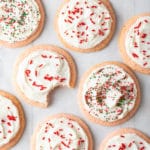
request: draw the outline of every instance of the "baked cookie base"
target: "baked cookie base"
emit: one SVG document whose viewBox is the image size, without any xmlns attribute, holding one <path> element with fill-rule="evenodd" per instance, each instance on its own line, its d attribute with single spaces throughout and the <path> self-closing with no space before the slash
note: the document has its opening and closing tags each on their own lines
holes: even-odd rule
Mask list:
<svg viewBox="0 0 150 150">
<path fill-rule="evenodd" d="M 134 115 L 138 109 L 140 104 L 141 98 L 140 86 L 137 78 L 133 72 L 132 72 L 130 68 L 123 64 L 124 63 L 109 61 L 111 62 L 104 62 L 100 64 L 98 64 L 93 67 L 86 72 L 81 79 L 80 86 L 79 84 L 78 97 L 78 103 L 81 110 L 86 117 L 87 118 L 91 121 L 98 124 L 105 126 L 113 126 L 121 124 L 125 122 L 130 119 L 130 118 L 134 116 Z M 131 76 L 135 83 L 137 88 L 137 97 L 135 106 L 132 110 L 132 111 L 127 114 L 124 118 L 113 122 L 107 122 L 94 117 L 88 113 L 88 112 L 84 107 L 84 105 L 82 101 L 82 93 L 84 84 L 86 80 L 91 73 L 92 72 L 96 69 L 100 67 L 102 67 L 106 65 L 117 65 L 117 66 L 122 68 Z"/>
<path fill-rule="evenodd" d="M 116 23 L 116 19 L 113 7 L 112 6 L 108 0 L 102 0 L 103 4 L 106 6 L 110 13 L 113 21 L 112 23 L 111 30 L 110 34 L 109 34 L 105 40 L 104 40 L 99 44 L 92 48 L 85 49 L 81 49 L 73 46 L 71 45 L 63 39 L 64 38 L 60 35 L 59 31 L 58 24 L 59 13 L 63 6 L 71 0 L 65 0 L 63 4 L 61 5 L 56 14 L 56 18 L 54 23 L 54 27 L 59 39 L 64 45 L 67 48 L 74 51 L 79 52 L 85 53 L 94 52 L 101 50 L 107 46 L 112 38 L 115 31 Z"/>
<path fill-rule="evenodd" d="M 35 0 L 37 3 L 38 4 L 41 15 L 41 19 L 37 28 L 35 32 L 25 40 L 21 41 L 19 41 L 12 43 L 8 43 L 10 42 L 0 40 L 0 45 L 10 48 L 14 48 L 26 46 L 27 45 L 36 39 L 41 33 L 43 29 L 45 21 L 45 14 L 44 9 L 42 3 L 42 1 L 40 0 Z"/>
<path fill-rule="evenodd" d="M 93 139 L 90 131 L 88 127 L 82 120 L 75 116 L 70 114 L 61 113 L 59 114 L 58 114 L 48 117 L 45 121 L 38 125 L 38 126 L 34 132 L 33 137 L 32 135 L 31 145 L 31 149 L 34 150 L 35 150 L 35 146 L 36 144 L 35 140 L 36 138 L 36 134 L 41 127 L 43 123 L 44 123 L 52 119 L 64 117 L 72 119 L 74 121 L 75 121 L 82 127 L 86 134 L 88 138 L 89 143 L 89 147 L 88 150 L 93 150 Z"/>
<path fill-rule="evenodd" d="M 35 51 L 42 50 L 53 51 L 63 56 L 64 56 L 68 63 L 70 68 L 70 79 L 69 86 L 70 88 L 74 88 L 75 87 L 76 77 L 76 68 L 75 63 L 73 59 L 70 55 L 69 53 L 58 47 L 51 45 L 37 45 L 39 46 L 35 46 L 30 48 L 22 53 L 19 57 L 14 66 L 13 77 L 13 83 L 17 93 L 18 93 L 19 96 L 29 104 L 32 105 L 43 108 L 46 108 L 47 107 L 49 103 L 48 103 L 50 94 L 51 90 L 47 96 L 48 97 L 46 102 L 45 103 L 41 103 L 35 100 L 32 100 L 27 97 L 22 91 L 17 83 L 16 78 L 18 70 L 19 65 L 25 57 L 26 57 L 31 53 Z"/>
<path fill-rule="evenodd" d="M 150 143 L 150 138 L 140 131 L 136 129 L 132 128 L 122 128 L 124 129 L 120 129 L 109 134 L 102 142 L 100 146 L 99 150 L 104 150 L 106 146 L 108 141 L 115 136 L 123 134 L 132 133 L 130 134 L 135 134 L 142 138 L 143 139 L 147 142 Z"/>
<path fill-rule="evenodd" d="M 150 16 L 150 13 L 146 13 L 144 14 L 140 14 L 142 15 L 135 16 L 128 20 L 124 26 L 123 26 L 119 36 L 118 43 L 120 51 L 120 53 L 125 63 L 131 67 L 132 69 L 144 74 L 150 74 L 150 68 L 144 68 L 142 67 L 138 64 L 133 61 L 128 55 L 126 51 L 125 44 L 125 40 L 126 34 L 130 28 L 136 21 L 138 19 L 141 17 L 146 16 Z"/>
<path fill-rule="evenodd" d="M 7 98 L 7 99 L 11 100 L 13 104 L 17 107 L 20 119 L 20 127 L 18 133 L 13 137 L 15 138 L 13 138 L 9 141 L 10 142 L 6 144 L 1 147 L 0 146 L 0 150 L 8 150 L 19 142 L 20 139 L 23 134 L 25 127 L 25 118 L 24 114 L 23 109 L 17 98 L 11 94 L 7 92 L 0 90 L 0 95 L 2 95 L 2 96 Z"/>
</svg>

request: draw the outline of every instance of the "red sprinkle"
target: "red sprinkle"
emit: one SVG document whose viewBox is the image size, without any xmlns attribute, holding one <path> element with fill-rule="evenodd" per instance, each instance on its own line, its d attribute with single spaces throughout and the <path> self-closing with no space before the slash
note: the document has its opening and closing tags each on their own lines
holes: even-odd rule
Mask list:
<svg viewBox="0 0 150 150">
<path fill-rule="evenodd" d="M 141 150 L 145 150 L 145 147 L 144 146 L 139 149 Z"/>
<path fill-rule="evenodd" d="M 41 55 L 42 58 L 47 58 L 47 55 Z"/>
<path fill-rule="evenodd" d="M 39 68 L 43 66 L 43 64 L 41 64 L 38 66 Z"/>
<path fill-rule="evenodd" d="M 14 116 L 12 116 L 8 115 L 7 118 L 12 121 L 16 121 L 16 117 Z"/>
<path fill-rule="evenodd" d="M 67 22 L 72 24 L 72 21 L 68 20 L 67 21 Z"/>
<path fill-rule="evenodd" d="M 90 15 L 91 16 L 93 16 L 94 15 L 93 11 Z"/>
<path fill-rule="evenodd" d="M 70 148 L 67 144 L 62 141 L 61 143 L 65 146 L 65 147 Z"/>
<path fill-rule="evenodd" d="M 8 130 L 8 133 L 12 133 L 12 131 L 10 130 Z"/>
<path fill-rule="evenodd" d="M 39 85 L 35 82 L 34 81 L 32 85 L 40 88 L 40 90 L 43 90 L 47 88 L 42 85 Z"/>
<path fill-rule="evenodd" d="M 141 37 L 142 38 L 146 38 L 147 36 L 147 34 L 143 33 Z"/>
<path fill-rule="evenodd" d="M 142 65 L 145 66 L 148 64 L 148 63 L 147 62 Z"/>
<path fill-rule="evenodd" d="M 81 22 L 76 26 L 80 27 L 81 26 L 85 26 L 86 25 L 85 22 Z"/>
<path fill-rule="evenodd" d="M 55 78 L 51 76 L 49 77 L 48 75 L 43 78 L 46 80 L 51 81 Z"/>
<path fill-rule="evenodd" d="M 130 147 L 132 146 L 132 143 L 131 143 L 127 146 Z"/>
<path fill-rule="evenodd" d="M 6 125 L 11 126 L 11 123 L 9 122 L 6 123 L 8 124 Z"/>
<path fill-rule="evenodd" d="M 136 53 L 132 53 L 132 55 L 134 58 L 138 58 L 139 57 Z"/>
<path fill-rule="evenodd" d="M 104 22 L 100 25 L 104 26 L 106 22 Z"/>
<path fill-rule="evenodd" d="M 126 145 L 123 143 L 122 143 L 119 149 L 120 150 L 125 150 L 126 149 Z"/>
<path fill-rule="evenodd" d="M 122 138 L 125 138 L 125 136 L 123 135 L 119 136 Z M 126 88 L 125 89 L 126 91 Z"/>
<path fill-rule="evenodd" d="M 32 64 L 33 63 L 32 59 L 29 63 L 30 64 Z"/>
<path fill-rule="evenodd" d="M 112 19 L 109 17 L 105 17 L 107 18 L 103 18 L 106 20 Z"/>
<path fill-rule="evenodd" d="M 51 141 L 49 137 L 48 140 L 49 144 Z"/>
<path fill-rule="evenodd" d="M 96 23 L 92 20 L 92 19 L 91 17 L 90 20 L 93 25 L 94 24 Z"/>
<path fill-rule="evenodd" d="M 60 82 L 64 82 L 66 79 L 67 78 L 62 78 L 61 77 Z"/>
<path fill-rule="evenodd" d="M 59 136 L 59 132 L 57 131 L 53 133 L 56 135 Z"/>
<path fill-rule="evenodd" d="M 137 42 L 134 42 L 134 47 L 137 48 L 138 46 Z"/>
<path fill-rule="evenodd" d="M 88 30 L 88 26 L 86 26 L 86 30 Z"/>
<path fill-rule="evenodd" d="M 70 16 L 68 16 L 69 19 L 74 20 L 74 18 Z"/>
<path fill-rule="evenodd" d="M 93 6 L 95 5 L 91 6 L 91 8 L 97 8 L 97 6 Z"/>
<path fill-rule="evenodd" d="M 139 29 L 142 23 L 141 22 L 136 26 L 135 25 L 134 29 Z"/>
<path fill-rule="evenodd" d="M 3 123 L 7 122 L 5 120 L 1 120 L 2 124 Z"/>
<path fill-rule="evenodd" d="M 99 35 L 104 36 L 104 32 L 103 31 L 99 29 L 98 31 Z"/>
<path fill-rule="evenodd" d="M 31 72 L 30 70 L 25 70 L 25 73 L 28 78 Z"/>
<path fill-rule="evenodd" d="M 148 24 L 148 20 L 144 20 L 146 24 L 147 22 Z"/>
<path fill-rule="evenodd" d="M 36 70 L 35 72 L 35 76 L 37 76 L 38 72 Z"/>
</svg>

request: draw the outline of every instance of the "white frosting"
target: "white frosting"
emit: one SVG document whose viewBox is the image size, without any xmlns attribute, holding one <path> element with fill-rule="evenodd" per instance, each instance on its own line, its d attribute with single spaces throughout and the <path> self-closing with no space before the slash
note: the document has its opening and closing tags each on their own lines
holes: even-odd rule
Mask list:
<svg viewBox="0 0 150 150">
<path fill-rule="evenodd" d="M 104 100 L 106 105 L 110 108 L 112 108 L 116 106 L 119 101 L 119 99 L 120 99 L 122 95 L 121 92 L 112 87 L 110 87 L 108 92 L 106 94 L 106 99 Z"/>
<path fill-rule="evenodd" d="M 39 23 L 41 17 L 39 8 L 35 0 L 0 0 L 0 40 L 6 41 L 10 43 L 12 43 L 25 40 L 30 36 L 37 30 Z"/>
<path fill-rule="evenodd" d="M 85 81 L 84 86 L 83 84 L 82 100 L 84 108 L 89 112 L 89 114 L 95 117 L 104 121 L 111 122 L 124 118 L 134 107 L 136 102 L 137 94 L 137 89 L 134 81 L 131 76 L 118 66 L 114 65 L 105 65 L 107 66 L 100 67 L 96 69 L 89 75 Z"/>
<path fill-rule="evenodd" d="M 106 147 L 105 146 L 104 150 L 149 150 L 150 148 L 150 144 L 148 143 L 143 139 L 137 135 L 135 134 L 128 134 L 130 133 L 126 134 L 115 136 L 108 141 Z"/>
<path fill-rule="evenodd" d="M 56 87 L 61 85 L 65 85 L 69 86 L 70 78 L 70 70 L 69 65 L 65 58 L 62 56 L 52 51 L 40 50 L 31 53 L 19 64 L 19 68 L 17 74 L 17 83 L 22 91 L 29 99 L 43 103 L 47 100 L 47 97 L 50 91 L 54 89 Z"/>
<path fill-rule="evenodd" d="M 0 147 L 8 143 L 11 139 L 15 137 L 15 136 L 18 132 L 20 127 L 20 123 L 19 114 L 17 109 L 15 105 L 8 99 L 7 98 L 0 95 Z"/>
<path fill-rule="evenodd" d="M 66 118 L 62 117 L 60 118 L 52 119 L 46 123 L 42 124 L 36 134 L 36 140 L 35 144 L 36 150 L 49 150 L 47 149 L 56 150 L 88 150 L 88 138 L 85 132 L 80 125 L 76 122 L 72 120 L 65 117 Z"/>
<path fill-rule="evenodd" d="M 112 22 L 112 18 L 110 14 L 108 9 L 106 7 L 101 1 L 102 0 L 71 0 L 66 4 L 64 5 L 59 14 L 58 23 L 59 32 L 62 38 L 69 44 L 75 47 L 84 49 L 93 48 L 107 38 L 107 37 L 110 33 Z"/>
<path fill-rule="evenodd" d="M 127 53 L 131 59 L 132 60 L 139 65 L 144 68 L 150 68 L 150 16 L 145 16 L 137 19 L 136 21 L 130 28 L 126 35 L 125 41 L 125 45 Z"/>
</svg>

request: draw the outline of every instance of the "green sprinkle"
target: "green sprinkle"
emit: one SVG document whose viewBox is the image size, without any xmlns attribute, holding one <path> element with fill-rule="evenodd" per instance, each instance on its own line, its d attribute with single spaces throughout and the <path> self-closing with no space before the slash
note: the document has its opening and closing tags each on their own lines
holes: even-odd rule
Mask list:
<svg viewBox="0 0 150 150">
<path fill-rule="evenodd" d="M 102 103 L 102 99 L 101 98 L 97 98 L 97 102 L 100 103 Z"/>
<path fill-rule="evenodd" d="M 125 99 L 123 97 L 122 100 L 121 98 L 117 104 L 117 106 L 121 106 L 125 104 Z"/>
<path fill-rule="evenodd" d="M 9 22 L 9 24 L 12 24 L 16 22 L 16 20 L 15 19 L 11 19 Z"/>
</svg>

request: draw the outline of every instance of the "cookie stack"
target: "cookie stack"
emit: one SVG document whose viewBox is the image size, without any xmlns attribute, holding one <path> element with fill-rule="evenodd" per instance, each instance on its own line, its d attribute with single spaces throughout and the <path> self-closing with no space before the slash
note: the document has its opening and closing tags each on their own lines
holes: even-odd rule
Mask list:
<svg viewBox="0 0 150 150">
<path fill-rule="evenodd" d="M 132 70 L 145 74 L 150 74 L 150 12 L 133 17 L 123 26 L 119 36 L 119 44 L 120 53 L 125 63 L 114 61 L 105 61 L 91 67 L 83 76 L 80 80 L 77 97 L 79 106 L 86 119 L 101 126 L 114 126 L 122 124 L 133 117 L 140 106 L 141 100 L 141 91 L 138 79 Z M 12 77 L 14 87 L 20 99 L 33 106 L 43 108 L 47 108 L 50 102 L 49 97 L 51 92 L 58 87 L 63 87 L 74 88 L 77 80 L 77 67 L 75 64 L 75 59 L 65 50 L 57 46 L 45 44 L 34 46 L 27 49 L 19 55 L 14 65 Z M 86 53 L 99 51 L 105 48 L 110 42 L 113 37 L 116 27 L 117 21 L 114 10 L 110 2 L 106 0 L 65 0 L 56 13 L 54 24 L 58 38 L 67 49 L 77 52 L 81 52 L 81 57 Z M 14 48 L 26 46 L 39 37 L 44 27 L 46 18 L 44 8 L 41 0 L 0 0 L 0 45 L 10 48 Z M 70 112 L 72 114 L 62 113 L 58 113 L 54 115 L 47 116 L 45 120 L 38 125 L 33 134 L 31 142 L 31 150 L 94 150 L 94 141 L 89 127 L 81 119 Z M 25 126 L 25 118 L 23 108 L 17 98 L 9 93 L 2 90 L 0 92 L 0 150 L 8 150 L 18 143 L 23 133 Z M 132 128 L 123 128 L 109 134 L 100 144 L 99 150 L 150 150 L 150 138 L 140 131 Z"/>
</svg>

